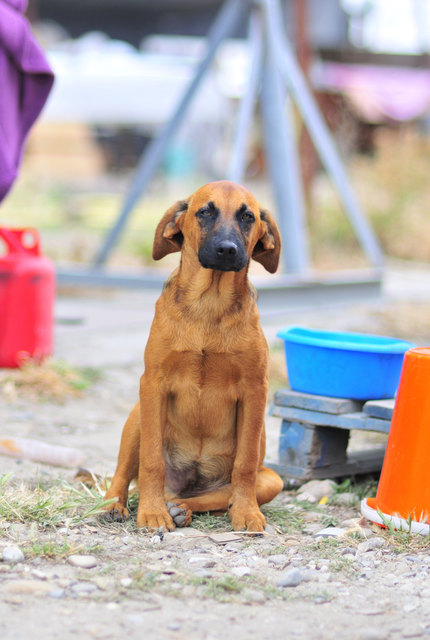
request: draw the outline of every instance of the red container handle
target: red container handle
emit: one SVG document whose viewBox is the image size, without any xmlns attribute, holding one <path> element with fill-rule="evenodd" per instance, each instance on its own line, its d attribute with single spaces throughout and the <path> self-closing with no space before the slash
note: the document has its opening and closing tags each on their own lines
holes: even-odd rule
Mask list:
<svg viewBox="0 0 430 640">
<path fill-rule="evenodd" d="M 36 229 L 31 228 L 21 229 L 13 229 L 5 227 L 0 227 L 0 236 L 4 241 L 7 247 L 9 253 L 32 254 L 30 255 L 40 256 L 40 242 L 39 235 Z"/>
</svg>

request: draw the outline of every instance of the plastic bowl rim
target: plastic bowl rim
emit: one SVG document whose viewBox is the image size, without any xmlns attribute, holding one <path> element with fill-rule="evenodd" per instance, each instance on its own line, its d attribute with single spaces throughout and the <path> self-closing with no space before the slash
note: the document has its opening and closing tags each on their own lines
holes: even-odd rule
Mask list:
<svg viewBox="0 0 430 640">
<path fill-rule="evenodd" d="M 386 336 L 356 332 L 342 332 L 328 331 L 297 326 L 289 326 L 277 332 L 277 336 L 286 342 L 290 342 L 301 345 L 332 349 L 340 351 L 350 351 L 378 353 L 397 355 L 403 354 L 410 349 L 415 348 L 414 344 L 407 341 Z M 381 338 L 390 342 L 375 344 L 363 342 L 364 343 L 348 342 L 348 336 L 359 336 L 371 338 Z M 338 334 L 346 338 L 343 340 L 335 340 L 325 339 L 323 335 Z M 310 333 L 307 335 L 299 335 L 292 333 L 297 329 Z M 309 335 L 316 333 L 322 335 L 320 337 Z"/>
</svg>

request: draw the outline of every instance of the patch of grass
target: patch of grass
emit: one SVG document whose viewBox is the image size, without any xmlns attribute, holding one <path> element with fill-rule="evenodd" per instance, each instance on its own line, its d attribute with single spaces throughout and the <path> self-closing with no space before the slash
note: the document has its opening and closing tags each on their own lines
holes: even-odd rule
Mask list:
<svg viewBox="0 0 430 640">
<path fill-rule="evenodd" d="M 92 517 L 104 511 L 104 507 L 113 502 L 113 500 L 104 501 L 102 489 L 96 485 L 92 490 L 81 484 L 74 487 L 62 479 L 58 480 L 46 487 L 39 485 L 32 487 L 27 484 L 14 482 L 11 474 L 0 475 L 0 518 L 8 522 L 35 523 L 43 527 L 75 526 Z"/>
<path fill-rule="evenodd" d="M 133 587 L 141 591 L 146 592 L 155 590 L 159 578 L 162 572 L 158 571 L 142 571 L 140 570 L 135 572 L 132 576 L 133 580 Z"/>
<path fill-rule="evenodd" d="M 339 539 L 331 537 L 319 539 L 313 544 L 310 547 L 311 550 L 317 552 L 321 558 L 332 559 L 338 559 L 339 548 L 344 544 Z"/>
<path fill-rule="evenodd" d="M 322 516 L 321 520 L 321 524 L 323 528 L 331 527 L 335 527 L 339 525 L 339 520 L 334 516 L 330 514 L 327 514 Z"/>
<path fill-rule="evenodd" d="M 74 547 L 66 542 L 60 543 L 53 541 L 47 541 L 35 540 L 23 547 L 23 551 L 26 556 L 46 558 L 65 558 L 69 555 L 77 551 L 82 549 Z"/>
<path fill-rule="evenodd" d="M 212 579 L 208 579 L 205 586 L 204 594 L 208 597 L 223 601 L 229 600 L 233 594 L 239 594 L 243 589 L 245 585 L 244 580 L 240 581 L 234 576 L 227 576 L 222 578 Z"/>
<path fill-rule="evenodd" d="M 395 131 L 381 128 L 376 135 L 376 148 L 373 157 L 356 155 L 348 160 L 348 171 L 356 190 L 362 208 L 366 212 L 386 254 L 404 259 L 428 261 L 430 256 L 430 226 L 427 213 L 429 209 L 430 195 L 428 188 L 428 169 L 429 141 L 428 136 L 419 135 L 411 128 L 404 127 Z M 340 206 L 338 197 L 328 178 L 322 174 L 314 180 L 312 203 L 310 214 L 310 242 L 316 266 L 329 269 L 350 264 L 358 264 L 363 257 L 357 241 L 345 214 Z"/>
<path fill-rule="evenodd" d="M 334 560 L 330 564 L 330 568 L 333 572 L 340 573 L 344 574 L 348 576 L 354 576 L 358 569 L 354 565 L 354 560 L 340 556 Z"/>
<path fill-rule="evenodd" d="M 192 524 L 193 528 L 201 530 L 210 531 L 232 531 L 231 521 L 227 514 L 218 515 L 214 515 L 208 512 L 209 513 L 193 514 Z"/>
<path fill-rule="evenodd" d="M 274 555 L 283 554 L 285 554 L 287 548 L 285 545 L 279 544 L 262 551 L 261 555 L 267 557 Z"/>
<path fill-rule="evenodd" d="M 358 482 L 351 478 L 347 478 L 342 482 L 334 487 L 334 495 L 345 493 L 354 493 L 360 501 L 366 497 L 374 497 L 376 494 L 377 486 L 377 482 L 372 479 L 363 482 Z M 332 498 L 329 498 L 328 503 L 330 504 Z"/>
<path fill-rule="evenodd" d="M 268 505 L 262 507 L 261 511 L 265 515 L 267 522 L 276 528 L 280 533 L 289 534 L 300 531 L 303 526 L 303 520 L 297 512 L 291 510 L 281 506 Z"/>
<path fill-rule="evenodd" d="M 2 396 L 7 400 L 12 401 L 18 398 L 22 398 L 40 401 L 52 400 L 58 402 L 63 402 L 69 397 L 78 395 L 100 378 L 101 372 L 94 368 L 75 368 L 63 361 L 49 359 L 39 362 L 29 359 L 18 369 L 0 370 L 0 384 Z"/>
<path fill-rule="evenodd" d="M 430 547 L 430 535 L 412 534 L 412 519 L 410 516 L 408 520 L 410 529 L 408 531 L 402 530 L 396 530 L 391 520 L 379 511 L 378 512 L 381 518 L 384 523 L 385 529 L 380 530 L 385 533 L 385 540 L 391 547 L 392 552 L 396 554 L 409 553 L 418 553 L 422 550 L 427 552 Z"/>
</svg>

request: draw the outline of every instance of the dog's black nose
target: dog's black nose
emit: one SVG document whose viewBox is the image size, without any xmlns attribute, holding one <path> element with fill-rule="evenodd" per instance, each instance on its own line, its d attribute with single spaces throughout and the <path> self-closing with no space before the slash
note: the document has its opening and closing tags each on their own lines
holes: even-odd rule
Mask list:
<svg viewBox="0 0 430 640">
<path fill-rule="evenodd" d="M 220 242 L 216 245 L 216 253 L 219 257 L 224 256 L 228 256 L 232 257 L 236 255 L 238 250 L 237 245 L 233 242 L 229 240 L 225 240 Z"/>
</svg>

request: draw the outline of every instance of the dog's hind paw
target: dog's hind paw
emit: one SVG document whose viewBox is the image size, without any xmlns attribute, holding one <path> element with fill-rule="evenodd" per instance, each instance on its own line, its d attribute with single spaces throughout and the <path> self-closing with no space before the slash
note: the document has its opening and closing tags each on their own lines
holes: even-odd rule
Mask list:
<svg viewBox="0 0 430 640">
<path fill-rule="evenodd" d="M 179 503 L 167 502 L 166 506 L 172 519 L 177 528 L 186 527 L 191 523 L 192 515 L 192 511 L 184 504 Z"/>
</svg>

